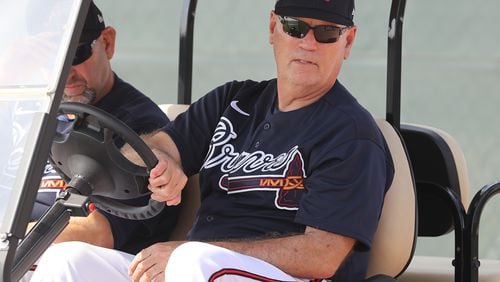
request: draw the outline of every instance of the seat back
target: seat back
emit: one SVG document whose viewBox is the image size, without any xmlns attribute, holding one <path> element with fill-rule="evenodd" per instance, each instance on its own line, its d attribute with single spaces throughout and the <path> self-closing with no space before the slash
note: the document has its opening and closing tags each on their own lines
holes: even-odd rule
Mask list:
<svg viewBox="0 0 500 282">
<path fill-rule="evenodd" d="M 384 203 L 378 227 L 372 243 L 372 247 L 368 269 L 367 278 L 379 275 L 386 275 L 394 278 L 400 275 L 406 268 L 410 262 L 413 256 L 416 239 L 416 227 L 417 219 L 415 187 L 411 169 L 404 145 L 395 129 L 386 120 L 378 119 L 377 123 L 387 143 L 393 162 L 395 170 L 394 177 L 391 185 L 384 198 Z"/>
<path fill-rule="evenodd" d="M 419 220 L 418 227 L 418 236 L 439 236 L 448 233 L 454 229 L 453 220 L 453 213 L 460 212 L 452 210 L 448 203 L 448 199 L 443 199 L 442 193 L 438 193 L 437 189 L 450 189 L 462 204 L 466 211 L 469 201 L 469 182 L 465 158 L 457 142 L 447 133 L 439 129 L 426 126 L 411 124 L 401 124 L 401 132 L 409 154 L 417 188 L 418 216 Z"/>
<path fill-rule="evenodd" d="M 197 174 L 190 177 L 182 193 L 182 200 L 177 224 L 170 236 L 170 240 L 185 240 L 187 234 L 194 222 L 196 216 L 196 212 L 200 205 L 200 200 L 199 179 Z M 178 104 L 163 104 L 159 106 L 171 121 L 175 119 L 180 114 L 188 109 L 190 105 Z"/>
</svg>

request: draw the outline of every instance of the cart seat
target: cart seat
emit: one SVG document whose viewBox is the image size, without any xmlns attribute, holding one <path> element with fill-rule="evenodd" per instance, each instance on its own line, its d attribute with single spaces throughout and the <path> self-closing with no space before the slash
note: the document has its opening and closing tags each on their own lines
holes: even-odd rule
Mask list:
<svg viewBox="0 0 500 282">
<path fill-rule="evenodd" d="M 439 129 L 427 126 L 411 124 L 401 124 L 401 131 L 411 162 L 417 188 L 418 216 L 418 235 L 424 237 L 438 237 L 455 230 L 454 225 L 454 216 L 464 216 L 470 201 L 470 193 L 468 173 L 464 155 L 459 145 L 451 135 Z M 449 257 L 415 256 L 408 268 L 399 280 L 405 282 L 428 281 L 432 282 L 451 281 L 466 281 L 467 279 L 460 274 L 455 275 L 455 269 L 452 261 L 459 258 Z M 500 261 L 494 260 L 481 260 L 481 265 L 479 269 L 479 281 L 500 281 Z M 460 248 L 458 242 L 450 243 L 450 249 L 454 250 Z M 452 204 L 453 200 L 462 205 L 461 209 Z M 452 193 L 442 193 L 445 189 Z"/>
<path fill-rule="evenodd" d="M 405 148 L 398 133 L 395 130 L 388 122 L 382 119 L 375 120 L 385 139 L 391 154 L 395 169 L 394 178 L 390 187 L 385 196 L 383 209 L 377 230 L 373 241 L 368 270 L 367 274 L 367 278 L 372 277 L 371 281 L 379 281 L 379 279 L 373 279 L 373 277 L 380 276 L 380 281 L 391 281 L 405 271 L 412 258 L 414 251 L 416 235 L 416 200 L 415 187 L 409 162 Z"/>
</svg>

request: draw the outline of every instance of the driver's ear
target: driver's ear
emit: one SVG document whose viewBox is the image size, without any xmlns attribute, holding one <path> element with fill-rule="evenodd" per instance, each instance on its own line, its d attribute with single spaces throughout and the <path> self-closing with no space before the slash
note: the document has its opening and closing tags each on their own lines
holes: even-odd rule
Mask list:
<svg viewBox="0 0 500 282">
<path fill-rule="evenodd" d="M 357 26 L 352 26 L 346 33 L 346 43 L 344 51 L 344 58 L 345 60 L 349 58 L 350 53 L 354 42 L 356 37 L 357 30 Z"/>
<path fill-rule="evenodd" d="M 108 59 L 111 59 L 113 56 L 115 51 L 116 31 L 113 27 L 106 27 L 102 32 L 101 34 L 102 36 L 105 49 Z"/>
<path fill-rule="evenodd" d="M 275 29 L 277 23 L 276 22 L 276 15 L 273 10 L 272 12 L 271 10 L 270 14 L 269 25 L 269 43 L 272 45 L 274 43 Z"/>
</svg>

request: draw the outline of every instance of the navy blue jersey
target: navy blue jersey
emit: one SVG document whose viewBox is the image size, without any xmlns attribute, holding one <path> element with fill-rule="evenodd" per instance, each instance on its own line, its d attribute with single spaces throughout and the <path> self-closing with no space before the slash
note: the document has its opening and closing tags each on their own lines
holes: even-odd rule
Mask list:
<svg viewBox="0 0 500 282">
<path fill-rule="evenodd" d="M 161 109 L 151 100 L 146 96 L 129 84 L 125 82 L 115 75 L 115 82 L 110 92 L 94 105 L 95 106 L 109 113 L 125 123 L 138 134 L 148 133 L 163 127 L 168 123 L 168 119 Z M 129 220 L 120 218 L 102 211 L 101 212 L 110 222 L 114 238 L 114 248 L 120 250 L 134 254 L 154 243 L 168 240 L 171 232 L 175 226 L 179 208 L 177 207 L 165 207 L 164 211 L 157 216 L 151 219 L 140 221 Z M 38 215 L 40 209 L 45 210 L 53 203 L 58 193 L 65 183 L 61 183 L 62 180 L 52 168 L 49 164 L 46 168 L 41 186 L 41 190 L 37 196 L 38 205 L 35 204 L 34 210 Z M 133 205 L 143 205 L 147 204 L 149 200 L 149 196 L 137 199 L 124 202 Z M 124 144 L 116 144 L 121 147 Z M 120 138 L 118 142 L 123 142 Z"/>
<path fill-rule="evenodd" d="M 129 84 L 120 79 L 115 74 L 115 82 L 109 93 L 96 103 L 93 105 L 111 114 L 126 124 L 138 134 L 148 133 L 158 129 L 164 126 L 168 123 L 168 119 L 161 109 L 149 98 Z"/>
<path fill-rule="evenodd" d="M 335 277 L 341 281 L 363 280 L 366 271 L 369 248 L 378 223 L 385 192 L 392 180 L 393 170 L 391 159 L 381 133 L 372 117 L 338 81 L 323 98 L 308 106 L 289 112 L 280 112 L 276 107 L 277 87 L 276 80 L 260 82 L 249 81 L 228 83 L 214 90 L 192 105 L 188 111 L 166 127 L 166 132 L 172 137 L 180 152 L 183 167 L 187 175 L 199 172 L 202 201 L 195 224 L 189 234 L 191 240 L 215 240 L 241 238 L 256 238 L 303 233 L 308 226 L 354 238 L 357 242 L 354 251 L 338 271 Z"/>
</svg>

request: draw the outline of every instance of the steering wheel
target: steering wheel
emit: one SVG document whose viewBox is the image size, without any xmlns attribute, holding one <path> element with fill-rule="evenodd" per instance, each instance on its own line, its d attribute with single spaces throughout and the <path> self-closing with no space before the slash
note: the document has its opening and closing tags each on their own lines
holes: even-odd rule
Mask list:
<svg viewBox="0 0 500 282">
<path fill-rule="evenodd" d="M 54 167 L 68 183 L 68 187 L 75 189 L 81 194 L 88 196 L 99 209 L 122 218 L 138 220 L 147 219 L 155 216 L 163 210 L 166 204 L 150 199 L 144 206 L 127 205 L 126 201 L 150 195 L 151 193 L 147 188 L 150 170 L 157 164 L 158 160 L 151 150 L 137 134 L 124 123 L 108 113 L 93 106 L 81 103 L 67 102 L 60 105 L 59 111 L 60 115 L 57 132 L 53 141 L 49 158 Z M 127 142 L 137 153 L 147 167 L 138 166 L 122 155 L 118 146 Z M 74 119 L 66 119 L 69 114 L 74 114 Z"/>
</svg>

